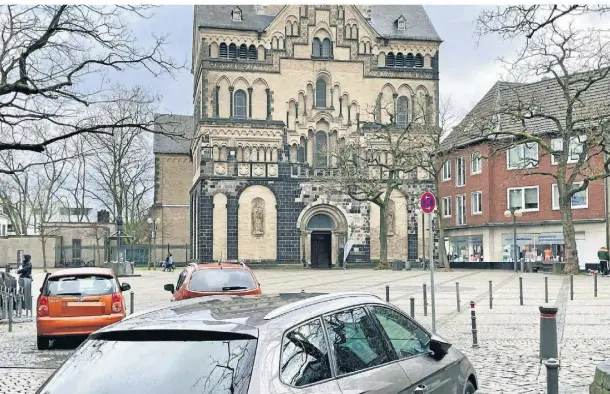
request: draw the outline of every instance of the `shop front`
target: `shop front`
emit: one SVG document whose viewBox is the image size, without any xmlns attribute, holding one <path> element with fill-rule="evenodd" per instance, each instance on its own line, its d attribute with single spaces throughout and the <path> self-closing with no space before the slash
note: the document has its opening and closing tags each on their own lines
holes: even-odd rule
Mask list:
<svg viewBox="0 0 610 394">
<path fill-rule="evenodd" d="M 519 258 L 523 258 L 527 262 L 544 262 L 548 263 L 555 262 L 563 262 L 565 254 L 565 246 L 563 233 L 559 232 L 553 233 L 535 233 L 523 234 L 517 233 L 517 244 L 519 252 Z M 503 245 L 502 256 L 503 261 L 512 261 L 513 259 L 511 252 L 513 244 L 513 234 L 502 234 Z"/>
<path fill-rule="evenodd" d="M 469 235 L 467 236 L 457 236 L 449 237 L 449 244 L 448 255 L 449 261 L 456 262 L 478 262 L 483 261 L 483 235 Z"/>
</svg>

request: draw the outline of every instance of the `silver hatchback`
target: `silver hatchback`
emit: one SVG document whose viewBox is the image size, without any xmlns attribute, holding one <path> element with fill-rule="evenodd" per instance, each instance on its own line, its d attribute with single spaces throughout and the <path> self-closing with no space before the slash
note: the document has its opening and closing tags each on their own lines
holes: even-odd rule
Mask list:
<svg viewBox="0 0 610 394">
<path fill-rule="evenodd" d="M 472 394 L 477 390 L 477 378 L 473 367 L 465 356 L 446 341 L 431 334 L 399 309 L 371 294 L 360 293 L 308 294 L 299 293 L 240 297 L 234 296 L 207 297 L 175 302 L 165 307 L 132 315 L 118 323 L 93 333 L 37 392 L 46 394 L 91 393 L 117 393 L 237 394 L 320 393 L 355 394 L 365 393 Z"/>
</svg>

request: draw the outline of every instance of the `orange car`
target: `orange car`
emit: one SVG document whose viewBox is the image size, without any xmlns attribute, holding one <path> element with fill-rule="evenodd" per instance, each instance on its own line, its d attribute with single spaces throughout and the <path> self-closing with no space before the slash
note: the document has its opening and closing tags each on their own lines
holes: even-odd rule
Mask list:
<svg viewBox="0 0 610 394">
<path fill-rule="evenodd" d="M 49 339 L 55 339 L 59 337 L 87 335 L 103 327 L 122 320 L 126 315 L 124 298 L 122 292 L 130 289 L 130 285 L 126 283 L 120 284 L 112 270 L 100 268 L 69 268 L 46 274 L 37 303 L 37 346 L 39 350 L 49 349 Z"/>
<path fill-rule="evenodd" d="M 260 285 L 250 268 L 243 264 L 217 263 L 201 264 L 191 263 L 182 271 L 175 287 L 173 284 L 166 284 L 163 288 L 173 294 L 172 301 L 177 301 L 197 297 L 217 295 L 255 295 L 262 294 Z"/>
</svg>

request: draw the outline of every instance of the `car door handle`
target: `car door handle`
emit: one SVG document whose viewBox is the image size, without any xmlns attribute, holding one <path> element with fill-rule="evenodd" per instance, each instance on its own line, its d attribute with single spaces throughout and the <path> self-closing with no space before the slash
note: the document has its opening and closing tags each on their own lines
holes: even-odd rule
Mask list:
<svg viewBox="0 0 610 394">
<path fill-rule="evenodd" d="M 421 384 L 417 386 L 414 391 L 414 394 L 425 394 L 428 392 L 427 387 L 426 385 Z"/>
</svg>

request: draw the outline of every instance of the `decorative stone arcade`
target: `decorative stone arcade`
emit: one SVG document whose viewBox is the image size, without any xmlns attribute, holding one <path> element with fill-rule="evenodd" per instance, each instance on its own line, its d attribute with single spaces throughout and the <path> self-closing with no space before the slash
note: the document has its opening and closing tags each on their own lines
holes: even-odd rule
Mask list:
<svg viewBox="0 0 610 394">
<path fill-rule="evenodd" d="M 348 227 L 346 217 L 340 208 L 327 204 L 318 204 L 306 207 L 301 213 L 297 221 L 297 227 L 300 231 L 301 247 L 301 261 L 305 260 L 310 268 L 331 268 L 339 263 L 339 254 L 343 247 L 347 239 L 347 231 Z"/>
</svg>

